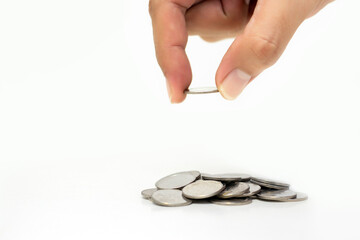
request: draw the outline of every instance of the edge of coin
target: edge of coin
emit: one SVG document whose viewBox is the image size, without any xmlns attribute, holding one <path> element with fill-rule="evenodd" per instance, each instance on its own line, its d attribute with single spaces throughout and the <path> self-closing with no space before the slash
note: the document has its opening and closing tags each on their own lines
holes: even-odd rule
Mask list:
<svg viewBox="0 0 360 240">
<path fill-rule="evenodd" d="M 192 204 L 192 200 L 187 198 L 184 196 L 183 195 L 181 190 L 175 189 L 162 189 L 157 191 L 180 191 L 181 193 L 181 195 L 185 201 L 184 203 L 174 204 L 172 205 L 163 203 L 163 202 L 157 200 L 152 197 L 150 199 L 153 203 L 159 206 L 168 207 L 176 207 L 187 206 L 191 204 Z M 154 192 L 153 196 L 155 194 Z"/>
<path fill-rule="evenodd" d="M 161 178 L 157 181 L 156 180 L 155 187 L 158 188 L 160 190 L 165 190 L 176 189 L 180 189 L 184 187 L 189 184 L 193 183 L 194 182 L 201 177 L 201 173 L 200 171 L 192 170 L 190 171 L 186 171 L 178 172 L 171 174 L 170 174 Z M 194 180 L 187 184 L 186 185 L 173 188 L 164 188 L 160 186 L 159 187 L 159 182 L 171 176 L 178 174 L 182 174 L 184 173 L 188 173 L 194 177 Z M 197 174 L 195 176 L 195 173 L 199 173 Z"/>
<path fill-rule="evenodd" d="M 215 87 L 200 87 L 196 88 L 190 88 L 185 90 L 184 93 L 187 94 L 194 94 L 192 95 L 201 94 L 206 94 L 217 93 L 220 91 Z"/>
<path fill-rule="evenodd" d="M 209 199 L 210 202 L 217 205 L 228 206 L 238 206 L 247 205 L 252 203 L 252 198 L 232 198 L 226 199 L 212 198 L 214 199 Z"/>
<path fill-rule="evenodd" d="M 224 190 L 218 194 L 217 195 L 218 198 L 223 199 L 238 198 L 247 193 L 249 193 L 250 188 L 249 184 L 248 184 L 245 182 L 239 182 L 239 184 L 246 184 L 247 186 L 247 187 L 244 191 L 237 194 L 223 195 L 224 191 L 226 191 L 226 190 L 228 186 L 225 186 Z"/>
<path fill-rule="evenodd" d="M 253 180 L 257 182 L 265 183 L 266 184 L 273 185 L 281 187 L 290 187 L 290 184 L 274 180 L 269 179 L 265 179 L 254 177 L 252 177 L 251 180 Z"/>
<path fill-rule="evenodd" d="M 251 188 L 250 184 L 252 184 L 258 186 L 259 188 L 258 190 L 251 192 L 245 193 L 237 198 L 246 197 L 251 197 L 259 193 L 260 191 L 261 193 L 262 187 L 260 185 L 250 182 L 246 182 L 250 187 L 249 191 Z"/>
<path fill-rule="evenodd" d="M 151 199 L 151 195 L 159 189 L 156 188 L 148 188 L 150 189 L 145 189 L 141 191 L 141 194 L 144 199 L 149 200 Z M 152 191 L 152 194 L 150 195 L 146 193 L 148 191 Z"/>
<path fill-rule="evenodd" d="M 252 179 L 249 181 L 253 183 L 261 186 L 264 187 L 271 189 L 282 190 L 287 190 L 290 188 L 288 187 L 275 185 L 262 182 L 259 182 L 255 180 Z"/>
<path fill-rule="evenodd" d="M 211 198 L 217 195 L 223 191 L 225 188 L 227 186 L 220 181 L 212 180 L 198 180 L 196 181 L 191 183 L 186 186 L 182 189 L 182 193 L 184 197 L 189 199 L 192 200 L 202 200 Z M 200 198 L 192 196 L 190 196 L 185 193 L 184 194 L 184 189 L 190 185 L 196 183 L 198 181 L 208 181 L 217 182 L 222 184 L 222 188 L 212 194 L 208 196 L 205 196 Z"/>
<path fill-rule="evenodd" d="M 287 200 L 290 199 L 296 198 L 297 194 L 298 193 L 288 189 L 286 190 L 277 190 L 273 191 L 269 190 L 271 191 L 266 190 L 263 192 L 272 192 L 285 191 L 283 192 L 287 191 L 291 192 L 295 194 L 294 196 L 284 196 L 280 197 L 275 195 L 266 196 L 260 195 L 263 193 L 261 192 L 256 195 L 258 199 L 273 201 Z"/>
<path fill-rule="evenodd" d="M 284 200 L 276 200 L 279 202 L 299 202 L 308 200 L 308 195 L 304 193 L 300 192 L 296 192 L 297 194 L 295 198 L 292 198 Z M 300 194 L 300 198 L 299 196 Z"/>
<path fill-rule="evenodd" d="M 216 174 L 202 173 L 202 178 L 205 180 L 211 180 L 225 182 L 246 182 L 251 180 L 251 176 L 247 174 L 235 173 L 228 173 L 233 175 L 237 175 L 239 176 L 237 177 L 221 177 L 221 175 L 227 175 L 227 173 L 220 174 Z M 244 178 L 238 175 L 248 175 L 245 177 L 247 178 Z"/>
</svg>

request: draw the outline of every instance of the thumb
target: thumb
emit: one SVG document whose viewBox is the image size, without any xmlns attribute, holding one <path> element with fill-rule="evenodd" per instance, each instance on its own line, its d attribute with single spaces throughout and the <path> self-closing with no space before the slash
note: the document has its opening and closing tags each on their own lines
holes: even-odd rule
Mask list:
<svg viewBox="0 0 360 240">
<path fill-rule="evenodd" d="M 306 17 L 306 12 L 303 1 L 295 0 L 258 0 L 254 13 L 245 29 L 243 33 L 238 36 L 232 44 L 223 58 L 217 71 L 216 76 L 216 83 L 220 92 L 225 99 L 232 100 L 238 96 L 251 80 L 252 80 L 264 70 L 274 64 L 283 52 L 298 27 Z"/>
</svg>

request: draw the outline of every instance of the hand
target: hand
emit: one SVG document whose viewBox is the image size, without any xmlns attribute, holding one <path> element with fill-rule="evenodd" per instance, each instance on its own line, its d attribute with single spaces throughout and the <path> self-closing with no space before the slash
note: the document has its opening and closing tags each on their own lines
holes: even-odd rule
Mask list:
<svg viewBox="0 0 360 240">
<path fill-rule="evenodd" d="M 169 96 L 172 103 L 181 103 L 185 98 L 184 90 L 188 88 L 191 82 L 192 76 L 190 64 L 185 52 L 188 35 L 198 35 L 207 41 L 217 41 L 225 38 L 236 37 L 234 41 L 224 56 L 217 71 L 215 79 L 217 87 L 224 98 L 230 100 L 235 99 L 250 82 L 264 70 L 274 64 L 281 55 L 298 27 L 305 19 L 311 17 L 333 0 L 210 0 L 150 0 L 149 11 L 152 18 L 156 53 L 158 62 L 166 78 Z"/>
</svg>

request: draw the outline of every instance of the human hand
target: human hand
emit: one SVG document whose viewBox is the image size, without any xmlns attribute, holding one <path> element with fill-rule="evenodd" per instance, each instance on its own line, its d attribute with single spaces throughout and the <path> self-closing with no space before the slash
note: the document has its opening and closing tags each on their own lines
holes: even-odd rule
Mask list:
<svg viewBox="0 0 360 240">
<path fill-rule="evenodd" d="M 185 52 L 188 35 L 198 35 L 207 41 L 217 41 L 225 38 L 236 37 L 234 41 L 224 56 L 217 71 L 215 78 L 216 84 L 222 96 L 226 99 L 231 100 L 235 99 L 250 82 L 264 70 L 274 64 L 282 54 L 299 25 L 306 19 L 312 16 L 333 0 L 209 0 L 149 0 L 149 11 L 152 19 L 157 60 L 165 76 L 170 100 L 173 103 L 181 103 L 185 98 L 184 90 L 188 88 L 191 82 L 192 76 L 190 64 Z"/>
</svg>

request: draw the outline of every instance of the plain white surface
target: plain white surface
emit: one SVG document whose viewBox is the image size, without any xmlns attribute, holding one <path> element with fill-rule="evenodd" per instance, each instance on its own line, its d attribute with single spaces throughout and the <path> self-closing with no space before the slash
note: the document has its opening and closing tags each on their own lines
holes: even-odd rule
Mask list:
<svg viewBox="0 0 360 240">
<path fill-rule="evenodd" d="M 165 84 L 154 55 L 151 25 L 147 12 L 147 1 L 89 1 L 81 0 L 49 1 L 13 1 L 0 1 L 0 240 L 37 239 L 241 239 L 359 239 L 359 206 L 360 114 L 359 21 L 360 1 L 338 0 L 301 26 L 279 62 L 256 79 L 236 102 L 227 102 L 218 95 L 190 96 L 182 105 L 169 105 Z M 194 169 L 211 173 L 230 172 L 242 172 L 279 179 L 291 183 L 294 190 L 309 193 L 308 202 L 275 204 L 255 201 L 251 206 L 225 207 L 213 205 L 193 205 L 181 208 L 160 208 L 141 198 L 140 193 L 144 188 L 152 187 L 156 180 L 170 173 Z M 193 86 L 213 86 L 217 66 L 231 40 L 209 45 L 194 37 L 189 40 L 188 50 L 194 73 Z"/>
</svg>

